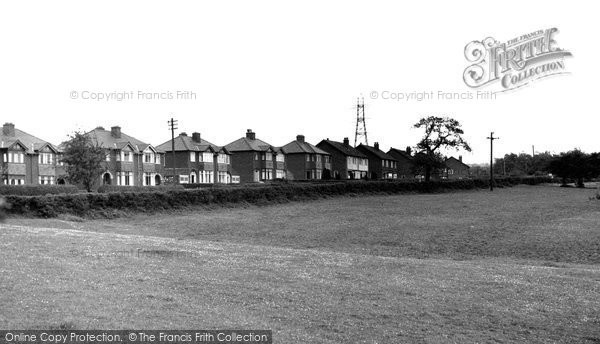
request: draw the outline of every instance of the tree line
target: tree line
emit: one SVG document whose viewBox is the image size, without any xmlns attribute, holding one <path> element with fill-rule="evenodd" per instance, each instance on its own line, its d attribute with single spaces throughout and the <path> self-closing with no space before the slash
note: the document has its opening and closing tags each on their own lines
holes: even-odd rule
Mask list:
<svg viewBox="0 0 600 344">
<path fill-rule="evenodd" d="M 516 154 L 515 153 L 507 154 L 502 158 L 496 158 L 494 166 L 494 174 L 515 176 L 522 175 L 546 175 L 551 174 L 561 178 L 561 183 L 564 187 L 570 182 L 574 182 L 577 187 L 584 187 L 584 181 L 595 178 L 600 177 L 600 153 L 587 153 L 583 152 L 579 149 L 574 149 L 569 151 L 558 154 L 552 154 L 549 152 L 545 152 L 532 155 L 524 153 Z"/>
</svg>

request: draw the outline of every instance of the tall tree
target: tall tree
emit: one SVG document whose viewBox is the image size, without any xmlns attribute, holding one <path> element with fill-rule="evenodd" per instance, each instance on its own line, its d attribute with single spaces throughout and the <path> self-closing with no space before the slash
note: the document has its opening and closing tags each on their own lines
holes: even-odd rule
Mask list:
<svg viewBox="0 0 600 344">
<path fill-rule="evenodd" d="M 552 173 L 558 175 L 562 180 L 562 186 L 566 186 L 568 177 L 574 179 L 577 187 L 584 188 L 584 179 L 598 177 L 599 172 L 597 160 L 598 156 L 596 153 L 591 155 L 585 153 L 578 149 L 559 154 L 549 163 L 549 168 Z"/>
<path fill-rule="evenodd" d="M 91 191 L 95 183 L 103 170 L 102 164 L 105 159 L 105 153 L 103 148 L 99 146 L 97 142 L 92 141 L 91 137 L 79 132 L 75 132 L 70 136 L 70 140 L 64 143 L 64 149 L 62 161 L 66 166 L 67 178 L 71 184 L 81 184 L 88 192 Z"/>
<path fill-rule="evenodd" d="M 432 172 L 439 168 L 441 158 L 440 149 L 463 149 L 470 152 L 471 148 L 468 144 L 462 137 L 464 133 L 459 122 L 453 118 L 430 116 L 422 119 L 413 126 L 418 129 L 422 128 L 425 132 L 423 138 L 418 142 L 416 147 L 425 157 L 416 160 L 416 164 L 422 167 L 425 173 L 425 180 L 430 181 Z"/>
</svg>

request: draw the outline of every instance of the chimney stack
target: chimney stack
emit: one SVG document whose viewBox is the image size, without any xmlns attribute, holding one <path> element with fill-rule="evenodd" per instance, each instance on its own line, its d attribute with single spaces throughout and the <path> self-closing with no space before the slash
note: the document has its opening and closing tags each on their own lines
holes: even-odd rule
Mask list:
<svg viewBox="0 0 600 344">
<path fill-rule="evenodd" d="M 246 138 L 253 140 L 255 140 L 255 133 L 251 130 L 253 129 L 247 129 Z"/>
<path fill-rule="evenodd" d="M 462 155 L 459 156 L 459 161 L 462 162 Z"/>
<path fill-rule="evenodd" d="M 379 143 L 377 142 L 374 143 L 374 148 L 377 150 L 379 150 Z"/>
<path fill-rule="evenodd" d="M 121 127 L 119 126 L 114 126 L 112 127 L 111 128 L 111 136 L 117 138 L 121 138 Z"/>
<path fill-rule="evenodd" d="M 348 137 L 345 137 L 343 141 L 344 146 L 349 146 L 349 141 Z"/>
<path fill-rule="evenodd" d="M 3 126 L 3 135 L 8 136 L 15 136 L 15 132 L 14 125 L 13 123 L 5 123 Z"/>
<path fill-rule="evenodd" d="M 195 142 L 200 143 L 201 141 L 201 137 L 200 133 L 196 132 L 193 132 L 192 135 L 192 140 Z"/>
<path fill-rule="evenodd" d="M 409 146 L 407 146 L 405 152 L 406 150 L 406 152 L 408 155 L 412 155 L 412 148 Z"/>
<path fill-rule="evenodd" d="M 303 135 L 297 135 L 296 140 L 303 143 L 305 142 L 305 136 Z"/>
</svg>

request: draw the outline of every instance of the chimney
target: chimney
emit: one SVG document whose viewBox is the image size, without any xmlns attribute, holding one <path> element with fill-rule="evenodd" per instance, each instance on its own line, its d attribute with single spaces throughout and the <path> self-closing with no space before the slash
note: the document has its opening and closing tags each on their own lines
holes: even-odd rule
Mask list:
<svg viewBox="0 0 600 344">
<path fill-rule="evenodd" d="M 374 143 L 374 148 L 377 150 L 379 150 L 379 143 L 377 142 Z"/>
<path fill-rule="evenodd" d="M 459 161 L 462 162 L 462 155 L 459 156 Z"/>
<path fill-rule="evenodd" d="M 192 139 L 195 143 L 196 142 L 200 143 L 201 141 L 201 137 L 200 133 L 196 132 L 193 132 L 192 135 Z"/>
<path fill-rule="evenodd" d="M 348 137 L 345 137 L 343 141 L 344 146 L 349 146 L 349 141 Z"/>
<path fill-rule="evenodd" d="M 3 126 L 3 135 L 8 136 L 15 136 L 14 124 L 12 123 L 5 123 Z"/>
<path fill-rule="evenodd" d="M 255 140 L 255 133 L 251 130 L 253 129 L 247 129 L 246 138 L 253 140 Z"/>
<path fill-rule="evenodd" d="M 408 155 L 412 155 L 412 150 L 410 146 L 407 146 L 406 148 L 406 152 Z"/>
<path fill-rule="evenodd" d="M 303 143 L 305 142 L 305 136 L 303 135 L 297 135 L 296 140 Z"/>
<path fill-rule="evenodd" d="M 115 138 L 121 138 L 121 127 L 119 126 L 114 126 L 112 127 L 111 128 L 111 136 Z"/>
</svg>

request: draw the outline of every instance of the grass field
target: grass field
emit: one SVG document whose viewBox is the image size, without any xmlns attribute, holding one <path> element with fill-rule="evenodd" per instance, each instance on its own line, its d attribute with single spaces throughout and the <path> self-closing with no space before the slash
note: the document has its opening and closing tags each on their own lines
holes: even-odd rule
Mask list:
<svg viewBox="0 0 600 344">
<path fill-rule="evenodd" d="M 12 218 L 0 226 L 0 328 L 151 329 L 196 329 L 219 328 L 273 329 L 275 343 L 413 343 L 535 342 L 600 343 L 600 201 L 590 200 L 594 190 L 567 189 L 550 186 L 522 186 L 489 191 L 477 191 L 435 194 L 347 197 L 260 207 L 213 209 L 105 220 L 70 221 Z"/>
</svg>

